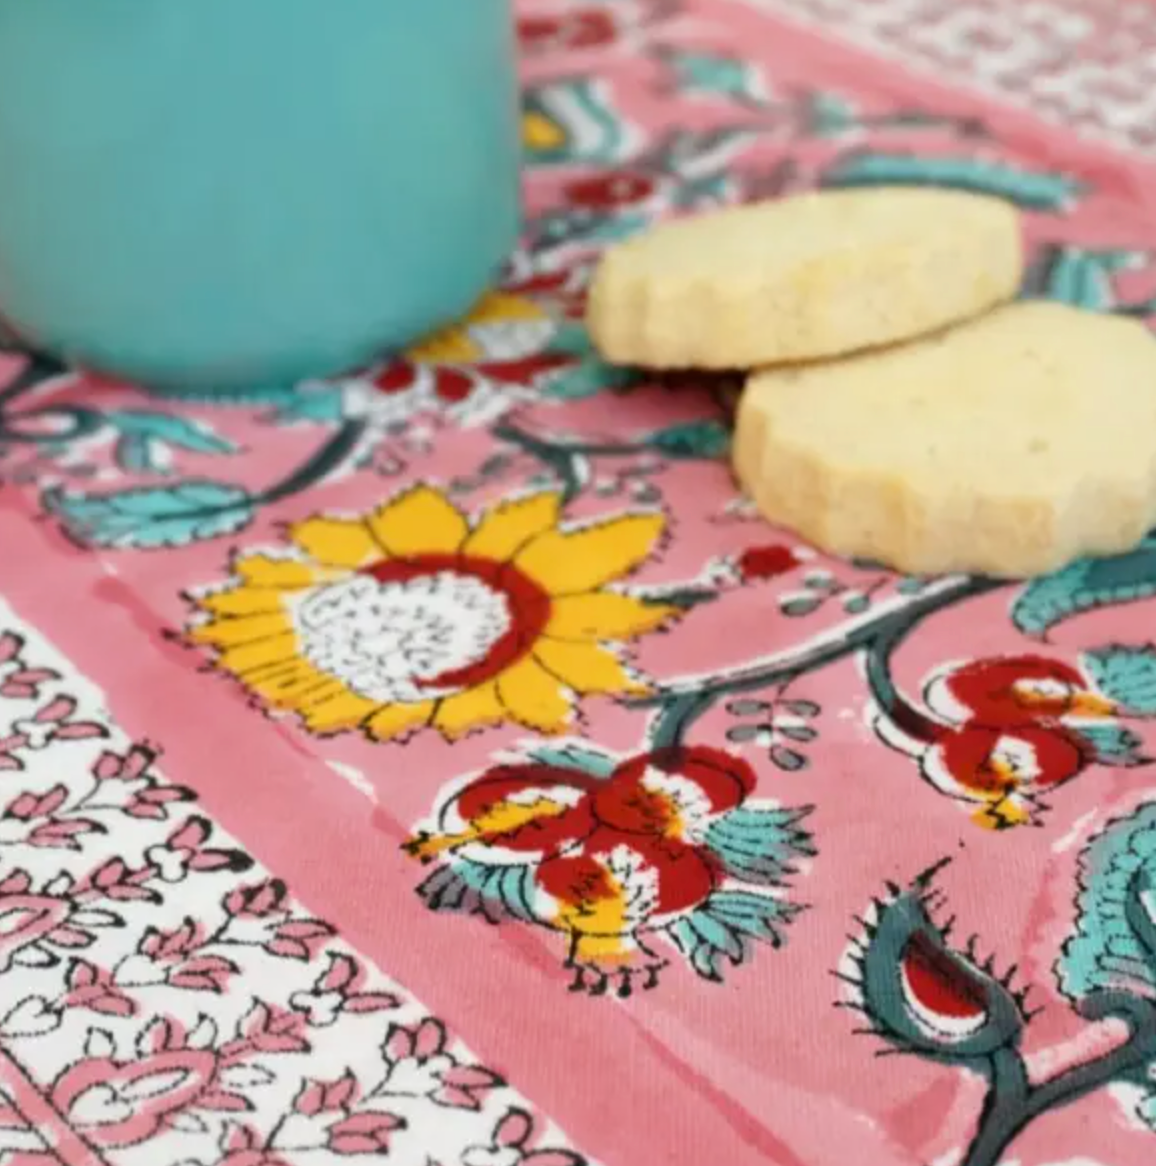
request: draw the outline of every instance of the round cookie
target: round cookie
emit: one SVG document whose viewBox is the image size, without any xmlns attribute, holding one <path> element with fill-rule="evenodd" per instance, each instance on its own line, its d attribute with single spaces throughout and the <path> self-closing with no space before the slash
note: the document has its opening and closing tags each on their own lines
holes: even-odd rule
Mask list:
<svg viewBox="0 0 1156 1166">
<path fill-rule="evenodd" d="M 1046 572 L 1082 555 L 1118 553 L 1136 544 L 1156 522 L 1156 340 L 1141 322 L 1091 313 L 1054 303 L 1014 303 L 950 331 L 902 346 L 822 364 L 752 374 L 739 404 L 733 453 L 736 474 L 766 518 L 794 529 L 827 552 L 875 559 L 909 573 L 981 572 L 1008 578 Z"/>
<path fill-rule="evenodd" d="M 663 368 L 745 368 L 830 357 L 911 338 L 965 319 L 1015 295 L 1024 273 L 1021 230 L 1016 210 L 1003 200 L 961 192 L 923 188 L 876 188 L 812 193 L 733 208 L 664 223 L 606 252 L 596 271 L 589 295 L 587 321 L 594 344 L 612 362 Z"/>
</svg>

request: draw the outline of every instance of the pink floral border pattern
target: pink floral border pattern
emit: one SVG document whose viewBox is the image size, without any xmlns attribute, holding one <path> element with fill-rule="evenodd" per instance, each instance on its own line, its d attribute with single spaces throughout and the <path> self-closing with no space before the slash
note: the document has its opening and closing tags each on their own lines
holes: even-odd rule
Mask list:
<svg viewBox="0 0 1156 1166">
<path fill-rule="evenodd" d="M 95 688 L 0 601 L 0 1162 L 13 1166 L 53 1163 L 130 1166 L 284 1166 L 377 1160 L 443 1166 L 582 1166 L 586 1161 L 492 1069 L 477 1063 L 418 1002 L 338 939 L 331 925 L 304 912 L 287 890 L 199 811 L 193 791 L 166 782 L 150 745 L 129 741 L 108 721 Z"/>
<path fill-rule="evenodd" d="M 1027 108 L 1056 123 L 1132 150 L 1156 152 L 1156 5 L 1150 0 L 1035 0 L 1013 3 L 1002 0 L 745 0 L 754 8 L 769 10 L 788 20 L 811 22 L 827 36 L 839 36 L 883 56 L 898 59 L 920 71 L 978 88 L 992 96 Z"/>
</svg>

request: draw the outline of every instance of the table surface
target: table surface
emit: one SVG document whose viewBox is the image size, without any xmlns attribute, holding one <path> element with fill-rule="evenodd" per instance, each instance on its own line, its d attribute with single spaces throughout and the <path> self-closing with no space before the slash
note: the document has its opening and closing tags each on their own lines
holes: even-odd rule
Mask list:
<svg viewBox="0 0 1156 1166">
<path fill-rule="evenodd" d="M 1148 316 L 1155 301 L 1151 151 L 1156 137 L 1156 5 L 1140 0 L 528 0 L 520 8 L 529 217 L 524 248 L 470 320 L 396 361 L 343 381 L 211 398 L 154 393 L 0 353 L 0 1007 L 0 1162 L 5 1166 L 321 1166 L 379 1158 L 409 1166 L 770 1166 L 1139 1166 L 1156 1156 L 1156 798 L 1150 761 L 1156 705 L 1156 544 L 1024 585 L 896 577 L 871 564 L 829 560 L 761 521 L 735 492 L 725 463 L 731 384 L 696 376 L 649 382 L 599 363 L 580 325 L 590 256 L 656 216 L 819 186 L 917 182 L 996 192 L 1023 207 L 1032 247 L 1030 290 L 1096 309 Z"/>
</svg>

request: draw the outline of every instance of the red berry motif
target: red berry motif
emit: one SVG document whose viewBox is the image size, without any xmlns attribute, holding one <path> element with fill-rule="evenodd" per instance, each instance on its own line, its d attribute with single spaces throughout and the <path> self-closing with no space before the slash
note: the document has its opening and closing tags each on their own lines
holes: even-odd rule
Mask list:
<svg viewBox="0 0 1156 1166">
<path fill-rule="evenodd" d="M 1122 713 L 1117 704 L 1099 691 L 1082 669 L 1064 661 L 1029 654 L 977 659 L 936 674 L 925 687 L 926 706 L 941 719 L 934 720 L 899 701 L 889 712 L 889 721 L 911 737 L 905 749 L 919 758 L 922 776 L 944 794 L 970 805 L 974 822 L 989 828 L 1000 829 L 1036 821 L 1045 808 L 1042 797 L 1079 775 L 1090 763 L 1111 760 L 1106 741 L 1114 742 L 1118 754 L 1131 758 L 1130 750 L 1137 740 L 1110 720 Z"/>
<path fill-rule="evenodd" d="M 667 960 L 650 945 L 662 939 L 706 979 L 720 980 L 722 963 L 743 964 L 755 939 L 780 943 L 783 928 L 797 910 L 782 894 L 796 857 L 814 852 L 800 822 L 807 812 L 750 800 L 757 776 L 744 760 L 710 747 L 666 747 L 617 760 L 582 743 L 543 753 L 540 757 L 495 767 L 445 797 L 431 827 L 417 832 L 406 846 L 412 855 L 439 866 L 418 891 L 432 909 L 476 911 L 493 920 L 511 917 L 564 934 L 574 988 L 600 994 L 612 987 L 621 994 L 653 985 Z"/>
<path fill-rule="evenodd" d="M 568 201 L 575 205 L 595 210 L 611 210 L 634 205 L 643 202 L 654 194 L 657 186 L 655 180 L 642 173 L 626 171 L 617 171 L 575 181 L 568 184 L 564 190 Z"/>
<path fill-rule="evenodd" d="M 755 581 L 773 578 L 791 571 L 799 565 L 800 559 L 792 548 L 781 544 L 767 544 L 748 548 L 741 553 L 736 562 L 737 572 L 743 581 Z"/>
<path fill-rule="evenodd" d="M 1089 682 L 1078 669 L 1064 662 L 1031 655 L 975 660 L 950 672 L 942 681 L 943 695 L 967 716 L 994 725 L 1024 724 L 1048 718 L 1082 717 L 1091 718 L 1111 716 L 1116 711 L 1113 703 L 1093 690 Z"/>
<path fill-rule="evenodd" d="M 591 49 L 613 44 L 616 34 L 616 27 L 613 19 L 606 10 L 589 8 L 552 16 L 527 16 L 518 21 L 518 36 L 524 50 L 530 53 L 544 53 L 562 50 Z"/>
</svg>

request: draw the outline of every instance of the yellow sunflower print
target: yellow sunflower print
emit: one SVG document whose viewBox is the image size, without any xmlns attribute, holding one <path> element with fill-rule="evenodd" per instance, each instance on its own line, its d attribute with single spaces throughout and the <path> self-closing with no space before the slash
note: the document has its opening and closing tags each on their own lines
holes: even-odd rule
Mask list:
<svg viewBox="0 0 1156 1166">
<path fill-rule="evenodd" d="M 325 735 L 358 728 L 375 740 L 397 739 L 429 725 L 451 740 L 484 726 L 514 723 L 548 735 L 569 727 L 578 696 L 638 694 L 647 687 L 629 673 L 613 646 L 658 628 L 681 613 L 670 605 L 652 602 L 610 587 L 646 560 L 665 528 L 661 514 L 626 514 L 583 525 L 560 525 L 561 497 L 552 491 L 498 503 L 472 522 L 438 490 L 419 484 L 360 518 L 314 517 L 289 526 L 290 554 L 246 553 L 234 561 L 235 578 L 225 589 L 193 598 L 206 617 L 189 631 L 193 641 L 216 649 L 216 666 L 231 674 L 270 708 L 297 713 L 310 731 Z"/>
<path fill-rule="evenodd" d="M 464 320 L 428 337 L 408 350 L 406 357 L 419 363 L 446 364 L 469 364 L 489 360 L 508 360 L 521 358 L 544 348 L 556 330 L 556 325 L 544 308 L 528 296 L 502 291 L 490 291 L 480 300 Z"/>
</svg>

